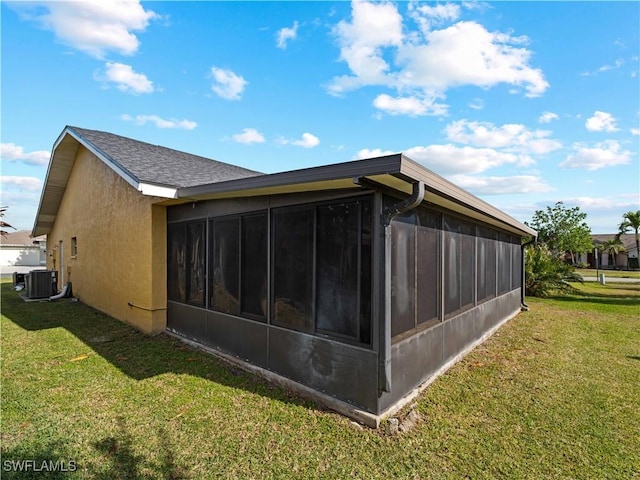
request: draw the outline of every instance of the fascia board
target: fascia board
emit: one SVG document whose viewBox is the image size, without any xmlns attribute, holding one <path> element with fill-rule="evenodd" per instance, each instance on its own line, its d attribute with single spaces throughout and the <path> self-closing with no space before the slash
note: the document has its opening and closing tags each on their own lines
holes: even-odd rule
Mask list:
<svg viewBox="0 0 640 480">
<path fill-rule="evenodd" d="M 276 187 L 289 185 L 321 182 L 363 176 L 398 173 L 400 165 L 400 153 L 389 156 L 330 165 L 245 178 L 210 184 L 178 188 L 178 198 L 192 198 L 209 194 L 216 194 L 246 190 L 266 189 Z"/>
</svg>

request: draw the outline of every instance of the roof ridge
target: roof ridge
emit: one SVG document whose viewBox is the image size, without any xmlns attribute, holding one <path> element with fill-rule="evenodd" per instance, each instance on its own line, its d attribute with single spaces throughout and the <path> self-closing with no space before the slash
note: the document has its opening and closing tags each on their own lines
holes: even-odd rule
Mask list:
<svg viewBox="0 0 640 480">
<path fill-rule="evenodd" d="M 71 125 L 67 125 L 67 128 L 71 129 L 81 134 L 83 132 L 91 132 L 121 138 L 139 144 L 147 145 L 154 148 L 157 148 L 187 156 L 197 158 L 208 161 L 213 161 L 221 164 L 240 169 L 258 174 L 263 174 L 265 173 L 249 169 L 213 158 L 180 150 L 170 147 L 164 145 L 156 144 L 140 140 L 130 137 L 102 130 L 90 129 Z"/>
</svg>

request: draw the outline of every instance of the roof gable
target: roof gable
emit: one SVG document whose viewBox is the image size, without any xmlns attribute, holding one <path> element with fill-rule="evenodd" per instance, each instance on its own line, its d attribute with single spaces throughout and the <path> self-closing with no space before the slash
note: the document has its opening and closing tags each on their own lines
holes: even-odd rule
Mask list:
<svg viewBox="0 0 640 480">
<path fill-rule="evenodd" d="M 177 198 L 177 189 L 203 184 L 222 182 L 237 179 L 259 176 L 261 173 L 226 163 L 121 136 L 106 132 L 66 126 L 54 144 L 32 233 L 35 236 L 49 233 L 58 211 L 80 145 L 86 148 L 133 187 L 144 195 L 172 198 Z"/>
</svg>

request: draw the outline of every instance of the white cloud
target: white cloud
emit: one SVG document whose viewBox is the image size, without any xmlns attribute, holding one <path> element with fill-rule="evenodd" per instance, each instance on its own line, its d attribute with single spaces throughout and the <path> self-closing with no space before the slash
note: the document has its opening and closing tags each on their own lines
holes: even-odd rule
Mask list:
<svg viewBox="0 0 640 480">
<path fill-rule="evenodd" d="M 260 132 L 253 128 L 244 128 L 242 133 L 233 135 L 232 138 L 235 142 L 244 144 L 261 143 L 265 142 L 265 138 Z"/>
<path fill-rule="evenodd" d="M 541 123 L 549 123 L 553 120 L 556 120 L 560 117 L 555 113 L 546 111 L 539 117 L 538 122 Z"/>
<path fill-rule="evenodd" d="M 305 148 L 312 148 L 317 146 L 320 142 L 319 138 L 312 134 L 307 132 L 302 134 L 302 138 L 298 140 L 292 141 L 291 144 Z"/>
<path fill-rule="evenodd" d="M 605 197 L 595 197 L 583 196 L 570 198 L 556 199 L 563 201 L 567 207 L 577 206 L 588 215 L 588 223 L 594 233 L 616 233 L 621 219 L 621 213 L 629 211 L 635 211 L 640 209 L 640 204 L 637 191 L 634 193 L 623 193 L 604 198 Z M 538 209 L 544 205 L 538 205 Z"/>
<path fill-rule="evenodd" d="M 595 71 L 590 72 L 588 71 L 581 73 L 582 76 L 594 76 L 601 73 L 611 70 L 617 69 L 621 67 L 625 64 L 625 59 L 616 59 L 613 64 L 605 64 L 600 67 Z"/>
<path fill-rule="evenodd" d="M 598 143 L 591 148 L 582 144 L 574 144 L 573 148 L 575 153 L 568 155 L 566 159 L 558 165 L 562 168 L 584 168 L 591 171 L 613 166 L 622 165 L 630 163 L 632 154 L 630 151 L 622 150 L 618 142 L 613 140 Z"/>
<path fill-rule="evenodd" d="M 632 135 L 639 136 L 640 136 L 640 128 L 633 128 L 630 130 Z"/>
<path fill-rule="evenodd" d="M 613 132 L 619 130 L 616 126 L 616 119 L 609 113 L 600 111 L 596 111 L 593 116 L 588 119 L 585 124 L 587 130 L 592 131 L 598 131 Z"/>
<path fill-rule="evenodd" d="M 559 141 L 549 138 L 551 131 L 541 130 L 531 131 L 521 124 L 506 124 L 498 127 L 489 122 L 479 122 L 463 119 L 450 123 L 445 129 L 448 139 L 455 142 L 481 147 L 498 148 L 504 148 L 521 152 L 528 152 L 536 154 L 544 154 L 558 149 L 562 146 Z"/>
<path fill-rule="evenodd" d="M 34 191 L 40 191 L 43 185 L 43 181 L 35 177 L 25 176 L 0 176 L 0 182 L 3 186 L 3 191 L 7 186 L 11 187 L 15 187 L 21 190 Z"/>
<path fill-rule="evenodd" d="M 304 132 L 299 140 L 292 140 L 281 137 L 277 138 L 276 142 L 282 145 L 286 145 L 289 144 L 306 148 L 312 148 L 320 144 L 319 138 L 312 134 L 307 132 Z"/>
<path fill-rule="evenodd" d="M 166 129 L 175 129 L 192 130 L 197 127 L 197 123 L 189 120 L 163 119 L 156 115 L 137 115 L 133 117 L 124 113 L 121 117 L 122 120 L 133 122 L 137 125 L 144 125 L 147 123 L 153 123 L 157 128 Z"/>
<path fill-rule="evenodd" d="M 358 151 L 355 158 L 360 159 L 372 158 L 390 155 L 397 153 L 389 150 L 375 149 L 366 149 L 366 148 Z"/>
<path fill-rule="evenodd" d="M 403 115 L 416 116 L 428 114 L 435 115 L 442 115 L 446 113 L 448 105 L 436 103 L 434 98 L 400 97 L 394 98 L 386 94 L 380 94 L 374 100 L 373 105 L 380 110 L 392 115 Z"/>
<path fill-rule="evenodd" d="M 222 98 L 229 100 L 239 100 L 248 82 L 241 76 L 228 69 L 224 69 L 213 66 L 211 72 L 214 82 L 211 87 L 212 91 Z"/>
<path fill-rule="evenodd" d="M 495 176 L 481 177 L 466 175 L 453 175 L 448 178 L 455 184 L 477 195 L 527 194 L 534 193 L 548 192 L 554 190 L 543 179 L 537 176 L 529 175 L 503 176 Z"/>
<path fill-rule="evenodd" d="M 467 174 L 480 173 L 492 168 L 507 164 L 529 164 L 531 159 L 510 153 L 501 152 L 490 148 L 459 147 L 449 144 L 442 145 L 416 146 L 403 151 L 410 158 L 419 162 L 440 175 Z"/>
<path fill-rule="evenodd" d="M 524 89 L 526 97 L 540 96 L 549 87 L 542 71 L 529 65 L 532 52 L 524 47 L 529 39 L 499 32 L 489 32 L 479 23 L 461 21 L 445 28 L 424 30 L 422 38 L 414 32 L 403 33 L 403 19 L 393 3 L 352 2 L 352 16 L 350 21 L 340 21 L 333 31 L 340 47 L 340 59 L 347 63 L 351 74 L 335 77 L 328 86 L 329 93 L 339 95 L 364 86 L 381 86 L 397 91 L 398 97 L 394 99 L 388 94 L 378 96 L 375 106 L 379 105 L 388 113 L 413 115 L 446 114 L 446 106 L 440 105 L 437 111 L 419 105 L 437 105 L 436 101 L 444 98 L 448 89 L 468 85 L 487 88 L 503 83 Z M 437 19 L 438 23 L 457 19 L 457 4 L 432 7 L 412 7 L 409 15 L 420 17 L 432 27 L 433 20 Z"/>
<path fill-rule="evenodd" d="M 41 2 L 28 3 L 14 2 L 8 4 L 20 13 L 22 17 L 36 22 L 45 28 L 52 31 L 61 43 L 84 52 L 96 58 L 103 58 L 106 52 L 111 51 L 125 55 L 132 55 L 138 50 L 140 42 L 133 32 L 143 32 L 152 20 L 160 18 L 157 14 L 150 10 L 145 10 L 138 0 L 82 0 L 73 2 L 67 1 Z"/>
<path fill-rule="evenodd" d="M 367 84 L 384 84 L 388 82 L 386 75 L 389 66 L 383 58 L 381 48 L 391 46 L 400 46 L 403 38 L 402 31 L 402 18 L 393 4 L 385 3 L 352 2 L 352 22 L 340 21 L 333 30 L 338 40 L 341 50 L 340 58 L 346 62 L 354 76 L 350 77 L 346 76 L 335 78 L 329 88 L 330 93 L 338 94 Z"/>
<path fill-rule="evenodd" d="M 3 185 L 1 190 L 1 202 L 3 206 L 9 206 L 5 219 L 7 221 L 18 230 L 26 229 L 31 230 L 40 199 L 40 190 L 28 190 L 14 186 L 9 186 L 7 188 Z"/>
<path fill-rule="evenodd" d="M 442 4 L 437 4 L 433 6 L 425 5 L 416 6 L 416 3 L 409 3 L 409 9 L 410 15 L 416 22 L 419 26 L 423 34 L 426 35 L 431 29 L 432 25 L 441 25 L 447 20 L 452 21 L 456 20 L 460 15 L 460 5 L 452 3 Z"/>
<path fill-rule="evenodd" d="M 474 98 L 468 105 L 469 107 L 475 110 L 480 110 L 484 109 L 485 103 L 484 105 L 484 100 L 480 98 Z"/>
<path fill-rule="evenodd" d="M 540 70 L 529 67 L 528 63 L 531 53 L 528 49 L 515 47 L 523 42 L 521 38 L 506 34 L 488 31 L 481 25 L 475 22 L 460 22 L 447 28 L 430 32 L 426 38 L 427 42 L 421 45 L 405 45 L 399 53 L 399 62 L 406 65 L 406 70 L 401 72 L 400 79 L 401 85 L 429 88 L 444 91 L 449 88 L 465 85 L 473 85 L 486 88 L 502 83 L 518 86 L 524 86 L 527 96 L 533 97 L 541 95 L 549 86 Z"/>
<path fill-rule="evenodd" d="M 154 90 L 153 82 L 151 81 L 143 74 L 135 72 L 131 66 L 125 64 L 114 62 L 107 62 L 104 75 L 98 73 L 95 77 L 97 80 L 115 83 L 117 88 L 122 91 L 133 94 L 152 93 Z"/>
<path fill-rule="evenodd" d="M 476 148 L 468 146 L 460 147 L 452 144 L 415 146 L 401 151 L 410 158 L 422 164 L 429 169 L 442 176 L 481 173 L 489 169 L 505 165 L 530 166 L 536 162 L 527 155 L 504 152 L 490 148 Z M 355 158 L 359 159 L 375 157 L 399 153 L 389 150 L 364 148 L 358 151 Z"/>
<path fill-rule="evenodd" d="M 285 27 L 279 30 L 276 34 L 276 46 L 281 49 L 287 49 L 287 42 L 290 40 L 294 40 L 297 36 L 297 30 L 299 26 L 298 22 L 294 21 L 293 27 Z"/>
<path fill-rule="evenodd" d="M 0 146 L 0 158 L 4 161 L 20 161 L 28 165 L 41 166 L 45 166 L 48 164 L 50 157 L 50 151 L 41 151 L 25 152 L 23 147 L 16 145 L 13 143 L 2 143 Z"/>
<path fill-rule="evenodd" d="M 625 195 L 623 194 L 612 197 L 590 197 L 584 196 L 565 199 L 564 202 L 569 205 L 575 205 L 584 209 L 597 210 L 619 209 L 621 212 L 633 209 L 634 207 L 638 209 L 638 193 L 630 195 Z"/>
</svg>

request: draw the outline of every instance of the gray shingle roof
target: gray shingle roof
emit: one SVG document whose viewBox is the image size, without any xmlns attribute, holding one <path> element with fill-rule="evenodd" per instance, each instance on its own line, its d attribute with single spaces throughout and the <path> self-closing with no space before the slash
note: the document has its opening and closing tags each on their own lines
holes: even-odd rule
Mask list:
<svg viewBox="0 0 640 480">
<path fill-rule="evenodd" d="M 627 251 L 635 250 L 636 246 L 635 241 L 635 234 L 624 234 L 620 235 L 620 239 Z M 592 234 L 591 237 L 595 244 L 601 244 L 614 239 L 618 234 Z"/>
<path fill-rule="evenodd" d="M 129 173 L 140 182 L 176 187 L 186 187 L 219 182 L 262 175 L 261 173 L 211 159 L 136 140 L 106 132 L 91 130 L 70 126 L 71 130 L 91 144 L 105 156 Z"/>
<path fill-rule="evenodd" d="M 31 237 L 29 230 L 19 230 L 14 232 L 9 232 L 5 235 L 0 235 L 0 245 L 22 245 L 33 246 L 35 242 L 41 241 L 45 241 L 47 239 L 43 236 L 35 237 Z"/>
</svg>

